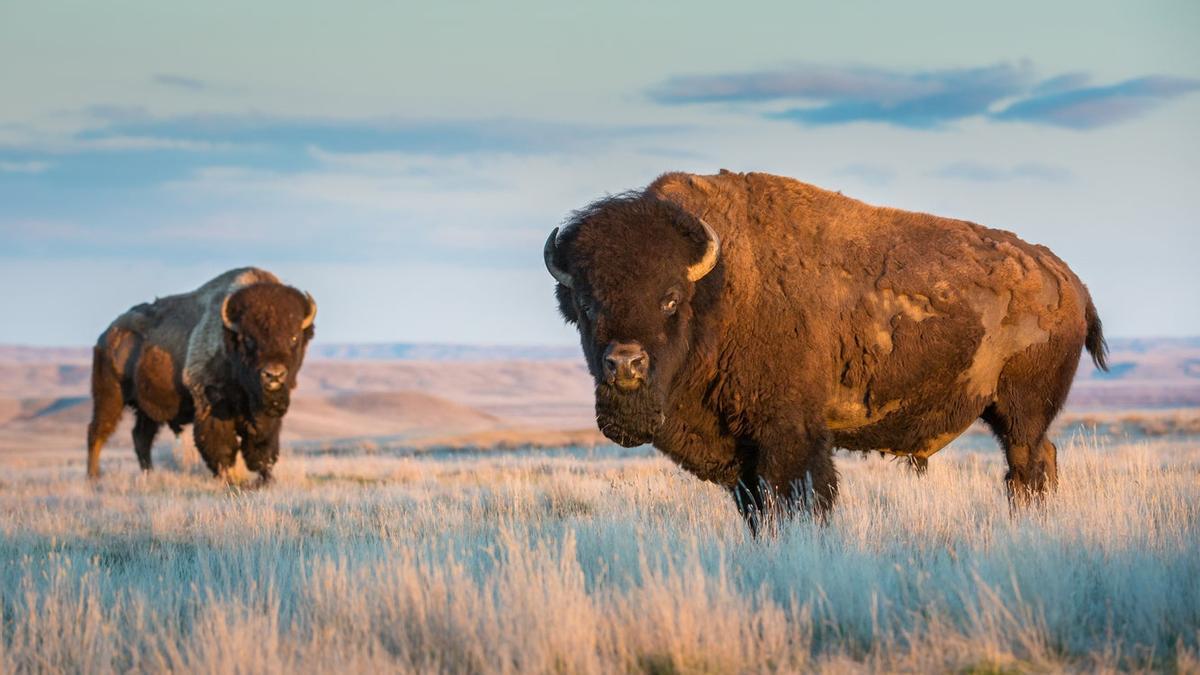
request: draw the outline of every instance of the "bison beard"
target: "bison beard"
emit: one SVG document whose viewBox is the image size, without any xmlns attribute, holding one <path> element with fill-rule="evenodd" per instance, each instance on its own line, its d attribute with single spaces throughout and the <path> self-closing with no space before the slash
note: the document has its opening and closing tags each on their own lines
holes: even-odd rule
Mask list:
<svg viewBox="0 0 1200 675">
<path fill-rule="evenodd" d="M 289 393 L 286 387 L 282 387 L 278 392 L 264 392 L 262 395 L 262 410 L 267 416 L 274 417 L 283 417 L 288 409 L 290 401 Z"/>
<path fill-rule="evenodd" d="M 606 437 L 624 447 L 632 447 L 652 442 L 655 436 L 665 419 L 661 397 L 651 386 L 644 386 L 632 391 L 623 391 L 607 384 L 599 384 L 595 391 L 595 408 L 598 427 Z"/>
</svg>

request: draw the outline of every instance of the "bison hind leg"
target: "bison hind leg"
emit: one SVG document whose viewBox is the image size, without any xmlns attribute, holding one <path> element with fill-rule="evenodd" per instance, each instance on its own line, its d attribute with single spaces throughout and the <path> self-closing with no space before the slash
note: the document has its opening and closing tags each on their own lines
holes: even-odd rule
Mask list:
<svg viewBox="0 0 1200 675">
<path fill-rule="evenodd" d="M 1005 478 L 1006 489 L 1010 501 L 1015 507 L 1039 499 L 1057 484 L 1056 448 L 1045 436 L 1048 420 L 1030 427 L 1026 421 L 1015 418 L 1011 412 L 1002 412 L 1000 406 L 992 405 L 980 416 L 992 429 L 1004 450 L 1008 468 Z"/>
<path fill-rule="evenodd" d="M 991 428 L 1004 449 L 1009 469 L 1005 479 L 1010 502 L 1018 506 L 1039 499 L 1049 490 L 1055 489 L 1058 483 L 1057 448 L 1047 437 L 1047 430 L 1065 402 L 1078 363 L 1081 347 L 1068 348 L 1059 341 L 1052 340 L 1046 344 L 1030 350 L 1010 361 L 1002 372 L 994 401 L 987 407 L 981 417 Z"/>
<path fill-rule="evenodd" d="M 104 349 L 98 346 L 94 350 L 91 386 L 93 403 L 93 414 L 87 430 L 87 444 L 88 448 L 87 471 L 88 477 L 94 479 L 100 476 L 100 451 L 119 423 L 124 409 L 124 398 L 119 375 Z"/>
</svg>

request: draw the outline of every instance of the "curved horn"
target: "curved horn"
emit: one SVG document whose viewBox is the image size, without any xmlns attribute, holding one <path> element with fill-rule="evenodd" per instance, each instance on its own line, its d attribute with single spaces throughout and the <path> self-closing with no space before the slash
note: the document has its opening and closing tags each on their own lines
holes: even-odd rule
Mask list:
<svg viewBox="0 0 1200 675">
<path fill-rule="evenodd" d="M 306 330 L 313 325 L 317 312 L 317 304 L 309 292 L 305 292 L 305 296 L 308 304 L 309 310 L 302 323 L 301 330 Z"/>
<path fill-rule="evenodd" d="M 555 262 L 557 239 L 559 228 L 555 228 L 550 234 L 544 246 L 544 260 L 547 270 L 556 281 L 566 287 L 571 288 L 573 284 L 573 280 L 572 276 L 557 266 Z"/>
<path fill-rule="evenodd" d="M 221 310 L 221 316 L 224 326 L 228 329 L 234 332 L 239 332 L 238 326 L 229 318 L 228 309 L 228 304 L 233 294 L 230 294 L 225 297 L 222 303 Z"/>
<path fill-rule="evenodd" d="M 719 258 L 721 244 L 719 235 L 704 220 L 700 219 L 700 223 L 704 229 L 708 239 L 705 252 L 701 260 L 687 268 L 687 280 L 694 282 L 698 281 L 708 274 L 716 265 Z"/>
</svg>

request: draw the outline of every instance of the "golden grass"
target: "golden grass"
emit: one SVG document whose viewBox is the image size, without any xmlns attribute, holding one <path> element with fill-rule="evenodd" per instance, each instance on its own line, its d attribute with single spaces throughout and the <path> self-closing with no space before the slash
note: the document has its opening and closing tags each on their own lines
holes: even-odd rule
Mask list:
<svg viewBox="0 0 1200 675">
<path fill-rule="evenodd" d="M 1186 442 L 1110 445 L 1102 438 L 1061 444 L 1063 488 L 1043 509 L 1009 516 L 998 454 L 954 451 L 935 457 L 923 479 L 892 461 L 841 455 L 843 498 L 826 528 L 800 519 L 769 540 L 751 540 L 724 492 L 685 475 L 653 452 L 612 449 L 397 456 L 284 456 L 276 485 L 262 491 L 218 484 L 187 456 L 159 452 L 163 470 L 140 477 L 127 457 L 94 487 L 84 482 L 81 464 L 0 464 L 0 672 L 115 671 L 260 672 L 773 672 L 818 671 L 1003 672 L 1143 669 L 1196 670 L 1200 621 L 1200 447 Z"/>
</svg>

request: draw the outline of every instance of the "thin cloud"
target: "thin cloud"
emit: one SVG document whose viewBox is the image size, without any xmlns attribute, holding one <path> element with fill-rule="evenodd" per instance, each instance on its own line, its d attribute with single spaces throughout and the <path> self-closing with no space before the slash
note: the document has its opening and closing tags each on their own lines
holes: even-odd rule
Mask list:
<svg viewBox="0 0 1200 675">
<path fill-rule="evenodd" d="M 1032 122 L 1080 130 L 1088 130 L 1121 122 L 1139 117 L 1159 107 L 1172 99 L 1200 90 L 1200 80 L 1157 76 L 1149 76 L 1129 80 L 1108 86 L 1075 88 L 1049 92 L 1017 102 L 995 115 L 998 120 Z"/>
<path fill-rule="evenodd" d="M 592 125 L 518 118 L 435 120 L 392 118 L 337 118 L 212 114 L 159 117 L 139 108 L 94 106 L 83 111 L 91 123 L 71 134 L 27 137 L 24 141 L 0 143 L 0 160 L 8 171 L 37 169 L 43 163 L 54 163 L 54 171 L 45 172 L 51 184 L 94 184 L 108 187 L 161 184 L 185 179 L 208 166 L 232 166 L 285 173 L 309 172 L 321 164 L 321 157 L 377 156 L 382 154 L 475 159 L 484 156 L 532 157 L 595 151 L 616 143 L 667 140 L 687 127 L 672 125 Z"/>
<path fill-rule="evenodd" d="M 1009 167 L 1001 167 L 973 162 L 962 161 L 949 164 L 938 169 L 933 175 L 941 178 L 956 179 L 977 182 L 994 182 L 1020 180 L 1033 180 L 1059 183 L 1069 181 L 1073 176 L 1067 168 L 1038 163 L 1024 163 Z"/>
<path fill-rule="evenodd" d="M 1027 90 L 1035 81 L 1029 65 L 1000 64 L 988 67 L 907 72 L 860 66 L 836 67 L 809 64 L 787 70 L 712 76 L 675 77 L 650 91 L 651 98 L 663 104 L 686 104 L 722 102 L 763 103 L 782 101 L 806 101 L 805 105 L 768 113 L 768 117 L 813 125 L 828 125 L 872 121 L 914 128 L 933 128 L 954 120 L 985 114 L 994 104 Z"/>
<path fill-rule="evenodd" d="M 96 109 L 105 123 L 80 135 L 89 138 L 112 136 L 147 137 L 266 147 L 287 147 L 302 150 L 311 146 L 334 152 L 410 152 L 447 155 L 492 152 L 531 154 L 550 152 L 591 142 L 643 136 L 652 137 L 677 131 L 682 127 L 658 125 L 605 126 L 510 118 L 443 120 L 391 118 L 337 118 L 210 114 L 172 117 L 156 117 L 123 109 L 112 111 Z"/>
<path fill-rule="evenodd" d="M 44 172 L 52 166 L 51 162 L 43 161 L 0 161 L 0 173 L 29 174 L 39 174 Z"/>
<path fill-rule="evenodd" d="M 892 168 L 880 165 L 856 163 L 841 167 L 835 171 L 835 175 L 848 177 L 856 179 L 863 183 L 874 186 L 882 186 L 890 183 L 896 178 L 896 172 Z"/>
<path fill-rule="evenodd" d="M 1200 89 L 1200 81 L 1181 78 L 1149 76 L 1101 87 L 1089 86 L 1087 73 L 1069 73 L 1039 80 L 1029 62 L 1015 65 L 1003 63 L 985 67 L 914 71 L 903 71 L 861 66 L 798 65 L 788 69 L 727 74 L 672 77 L 649 90 L 650 99 L 664 105 L 741 104 L 766 117 L 812 126 L 873 122 L 918 129 L 940 128 L 959 120 L 974 118 L 1035 123 L 1078 129 L 1091 129 L 1135 118 L 1174 98 Z M 750 104 L 781 104 L 789 105 L 785 108 L 764 113 Z"/>
<path fill-rule="evenodd" d="M 1048 94 L 1077 89 L 1088 85 L 1090 81 L 1090 76 L 1085 73 L 1079 72 L 1074 72 L 1052 77 L 1042 81 L 1035 86 L 1032 91 L 1033 94 Z"/>
<path fill-rule="evenodd" d="M 857 66 L 843 67 L 808 64 L 790 69 L 720 75 L 676 76 L 651 89 L 649 97 L 662 104 L 681 104 L 727 102 L 756 102 L 795 98 L 821 100 L 871 100 L 893 102 L 934 93 L 938 90 L 937 75 L 932 73 L 910 75 L 883 69 Z"/>
<path fill-rule="evenodd" d="M 151 81 L 155 84 L 170 88 L 179 89 L 196 92 L 206 91 L 211 88 L 210 84 L 200 79 L 184 76 L 160 73 L 153 76 Z"/>
</svg>

